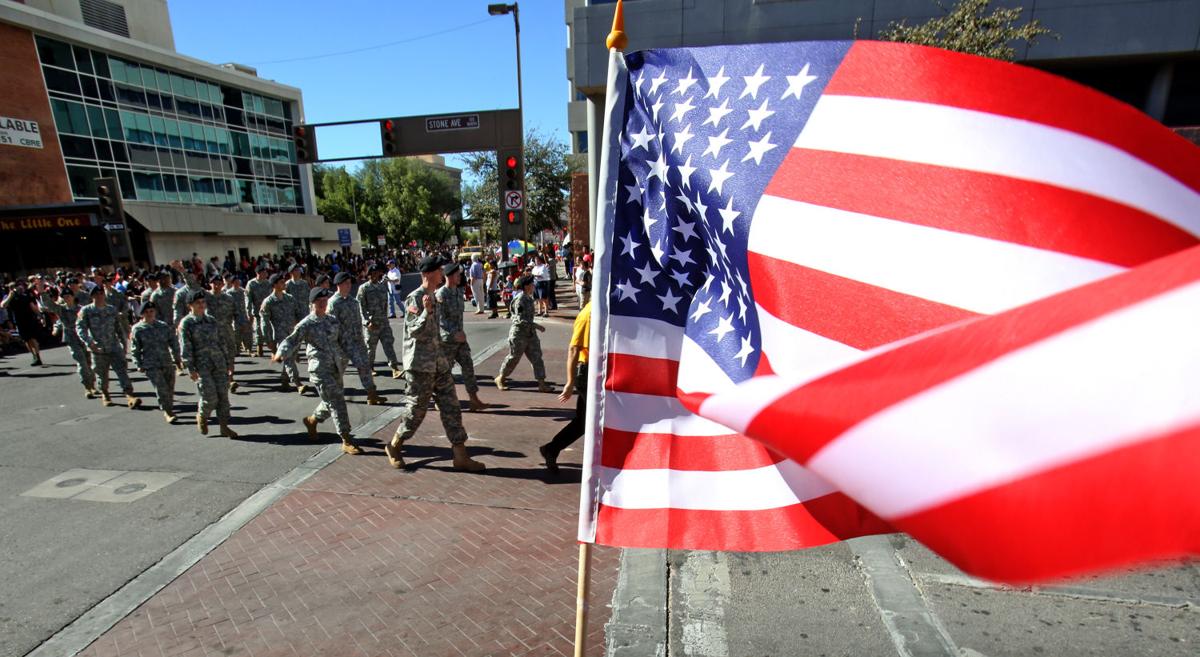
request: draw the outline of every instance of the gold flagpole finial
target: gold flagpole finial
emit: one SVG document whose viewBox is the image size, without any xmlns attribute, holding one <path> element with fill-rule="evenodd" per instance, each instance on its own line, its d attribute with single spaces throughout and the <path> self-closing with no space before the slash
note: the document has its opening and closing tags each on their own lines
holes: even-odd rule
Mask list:
<svg viewBox="0 0 1200 657">
<path fill-rule="evenodd" d="M 628 39 L 624 31 L 623 4 L 622 0 L 618 0 L 616 4 L 612 28 L 606 40 L 606 44 L 609 49 L 624 50 L 628 43 Z"/>
</svg>

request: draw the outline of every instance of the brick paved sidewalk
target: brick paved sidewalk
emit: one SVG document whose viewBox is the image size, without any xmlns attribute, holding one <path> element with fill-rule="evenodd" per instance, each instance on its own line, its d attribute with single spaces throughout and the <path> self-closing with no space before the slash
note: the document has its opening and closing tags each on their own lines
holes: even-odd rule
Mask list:
<svg viewBox="0 0 1200 657">
<path fill-rule="evenodd" d="M 536 394 L 528 362 L 514 372 L 514 389 L 502 394 L 489 381 L 499 368 L 502 352 L 479 366 L 483 400 L 499 406 L 481 414 L 464 414 L 472 455 L 489 465 L 486 475 L 459 474 L 449 469 L 450 453 L 437 411 L 430 411 L 418 436 L 405 447 L 409 471 L 388 468 L 379 442 L 369 443 L 367 456 L 341 457 L 261 514 L 81 653 L 85 655 L 280 655 L 316 656 L 569 655 L 572 650 L 580 445 L 564 454 L 560 480 L 546 481 L 536 447 L 549 439 L 574 408 L 560 405 L 553 394 Z M 601 654 L 620 552 L 597 547 L 593 562 L 589 654 Z M 569 323 L 558 319 L 542 334 L 550 379 L 561 385 Z M 391 436 L 394 424 L 375 435 L 380 442 Z"/>
</svg>

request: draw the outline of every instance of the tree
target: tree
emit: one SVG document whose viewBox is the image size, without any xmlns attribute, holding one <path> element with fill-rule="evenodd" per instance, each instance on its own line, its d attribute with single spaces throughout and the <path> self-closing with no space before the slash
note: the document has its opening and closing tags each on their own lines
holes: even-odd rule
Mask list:
<svg viewBox="0 0 1200 657">
<path fill-rule="evenodd" d="M 354 223 L 358 214 L 358 204 L 363 194 L 359 181 L 341 166 L 314 165 L 313 169 L 314 191 L 317 201 L 317 212 L 324 216 L 326 222 L 337 223 Z"/>
<path fill-rule="evenodd" d="M 384 235 L 393 243 L 407 243 L 413 240 L 424 240 L 437 243 L 445 241 L 453 231 L 451 219 L 461 211 L 462 203 L 451 177 L 406 157 L 365 161 L 353 174 L 342 167 L 314 166 L 314 190 L 317 196 L 318 211 L 329 221 L 349 223 L 357 222 L 364 239 L 373 242 L 378 235 Z"/>
<path fill-rule="evenodd" d="M 531 130 L 526 134 L 524 156 L 526 197 L 525 204 L 525 216 L 529 233 L 533 234 L 545 229 L 560 228 L 559 220 L 566 207 L 566 195 L 569 191 L 571 173 L 575 170 L 569 162 L 568 150 L 564 143 Z M 496 153 L 492 151 L 467 153 L 463 157 L 466 167 L 475 181 L 464 188 L 463 203 L 472 219 L 480 220 L 485 236 L 499 237 L 499 204 Z"/>
<path fill-rule="evenodd" d="M 960 0 L 949 10 L 940 0 L 934 0 L 945 14 L 917 25 L 908 25 L 903 21 L 890 23 L 878 36 L 881 40 L 931 46 L 1008 61 L 1012 61 L 1016 54 L 1013 42 L 1024 41 L 1032 47 L 1043 34 L 1055 39 L 1060 37 L 1035 19 L 1019 25 L 1023 8 L 990 8 L 990 0 Z"/>
</svg>

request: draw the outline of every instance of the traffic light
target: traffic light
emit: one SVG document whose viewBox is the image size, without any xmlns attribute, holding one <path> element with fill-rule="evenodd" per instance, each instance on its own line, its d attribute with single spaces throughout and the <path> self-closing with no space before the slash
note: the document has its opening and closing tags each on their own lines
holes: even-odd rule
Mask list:
<svg viewBox="0 0 1200 657">
<path fill-rule="evenodd" d="M 506 210 L 505 215 L 506 223 L 512 225 L 519 225 L 521 222 L 521 210 Z"/>
<path fill-rule="evenodd" d="M 305 125 L 295 125 L 293 128 L 293 139 L 296 158 L 298 164 L 311 164 L 319 160 L 316 143 L 315 130 L 313 127 Z"/>
<path fill-rule="evenodd" d="M 100 218 L 101 224 L 119 224 L 124 223 L 124 214 L 122 200 L 118 180 L 111 177 L 105 177 L 95 179 Z"/>
<path fill-rule="evenodd" d="M 500 178 L 501 191 L 519 191 L 523 189 L 522 154 L 520 149 L 502 149 L 498 151 Z"/>
<path fill-rule="evenodd" d="M 393 119 L 385 119 L 380 122 L 382 145 L 382 152 L 384 156 L 394 156 L 398 154 L 399 146 L 398 123 Z"/>
</svg>

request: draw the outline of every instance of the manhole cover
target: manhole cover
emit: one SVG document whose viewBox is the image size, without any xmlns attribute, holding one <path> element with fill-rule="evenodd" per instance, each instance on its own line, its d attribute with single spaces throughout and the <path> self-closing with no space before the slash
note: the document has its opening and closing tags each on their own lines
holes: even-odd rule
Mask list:
<svg viewBox="0 0 1200 657">
<path fill-rule="evenodd" d="M 146 488 L 146 485 L 142 483 L 129 483 L 120 486 L 114 489 L 114 494 L 121 495 L 126 495 L 138 492 Z"/>
<path fill-rule="evenodd" d="M 58 488 L 67 488 L 81 485 L 87 482 L 87 479 L 83 478 L 72 478 L 56 482 L 55 486 Z"/>
</svg>

